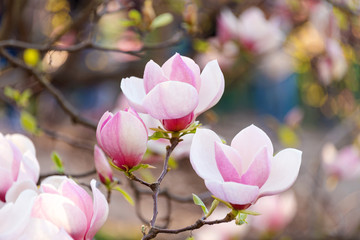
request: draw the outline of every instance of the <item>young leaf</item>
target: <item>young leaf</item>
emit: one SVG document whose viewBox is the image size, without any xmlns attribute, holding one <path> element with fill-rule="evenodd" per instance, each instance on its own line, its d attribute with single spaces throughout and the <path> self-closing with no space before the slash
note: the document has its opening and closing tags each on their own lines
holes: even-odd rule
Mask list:
<svg viewBox="0 0 360 240">
<path fill-rule="evenodd" d="M 17 104 L 22 107 L 26 107 L 27 106 L 29 102 L 29 98 L 31 97 L 32 93 L 30 89 L 27 89 L 21 93 L 18 99 Z"/>
<path fill-rule="evenodd" d="M 233 209 L 233 207 L 231 206 L 232 205 L 227 202 L 212 195 L 212 199 L 213 198 L 219 201 L 220 202 L 221 202 L 227 206 L 228 208 Z"/>
<path fill-rule="evenodd" d="M 112 189 L 119 191 L 124 197 L 127 201 L 128 202 L 133 206 L 134 206 L 134 201 L 130 195 L 124 190 L 122 189 L 118 186 L 116 186 L 116 187 Z"/>
<path fill-rule="evenodd" d="M 245 210 L 239 210 L 239 212 L 244 214 L 257 216 L 262 214 L 253 211 Z"/>
<path fill-rule="evenodd" d="M 205 215 L 207 215 L 209 211 L 208 210 L 203 202 L 196 194 L 192 194 L 193 196 L 193 200 L 195 204 L 201 206 L 202 209 Z"/>
<path fill-rule="evenodd" d="M 211 205 L 210 209 L 208 213 L 205 217 L 208 218 L 213 212 L 216 208 L 220 202 L 216 199 L 214 199 Z"/>
<path fill-rule="evenodd" d="M 56 169 L 56 171 L 60 173 L 64 173 L 64 169 L 62 161 L 60 157 L 57 152 L 54 151 L 53 153 L 52 151 L 51 158 L 55 165 Z"/>
<path fill-rule="evenodd" d="M 25 111 L 21 111 L 20 116 L 20 122 L 22 127 L 27 131 L 33 134 L 37 133 L 37 122 L 35 118 L 29 113 Z"/>
<path fill-rule="evenodd" d="M 156 131 L 158 132 L 154 132 L 151 136 L 150 135 L 148 139 L 151 140 L 157 140 L 163 138 L 168 139 L 168 137 L 167 133 L 160 132 Z"/>
<path fill-rule="evenodd" d="M 29 49 L 31 48 L 27 49 L 26 49 L 23 54 L 23 58 L 25 63 L 30 66 L 36 66 L 37 64 L 40 60 L 40 53 L 39 51 L 35 49 Z"/>
<path fill-rule="evenodd" d="M 133 9 L 129 11 L 128 15 L 129 19 L 133 20 L 135 24 L 139 24 L 141 22 L 142 18 L 142 17 L 139 11 L 138 11 L 134 9 Z"/>
<path fill-rule="evenodd" d="M 18 100 L 20 96 L 20 92 L 17 90 L 11 87 L 7 86 L 4 89 L 4 95 L 13 100 L 16 101 Z"/>
<path fill-rule="evenodd" d="M 165 13 L 158 15 L 152 22 L 150 26 L 150 29 L 153 29 L 151 30 L 165 26 L 169 24 L 173 21 L 173 17 L 172 14 L 168 13 Z"/>
<path fill-rule="evenodd" d="M 178 162 L 174 159 L 176 158 L 170 157 L 169 156 L 168 165 L 171 169 L 177 169 L 178 167 Z"/>
<path fill-rule="evenodd" d="M 245 223 L 247 223 L 246 218 L 247 218 L 247 214 L 246 214 L 239 212 L 237 216 L 235 221 L 236 225 L 241 225 Z"/>
</svg>

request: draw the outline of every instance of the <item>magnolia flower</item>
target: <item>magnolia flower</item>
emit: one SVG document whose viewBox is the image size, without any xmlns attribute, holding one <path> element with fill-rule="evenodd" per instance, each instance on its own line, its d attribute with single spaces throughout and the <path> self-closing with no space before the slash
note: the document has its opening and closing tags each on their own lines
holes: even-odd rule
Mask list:
<svg viewBox="0 0 360 240">
<path fill-rule="evenodd" d="M 105 185 L 113 181 L 113 176 L 111 168 L 109 163 L 103 151 L 96 145 L 94 147 L 94 157 L 95 167 L 101 181 Z"/>
<path fill-rule="evenodd" d="M 260 197 L 277 194 L 286 190 L 295 182 L 300 168 L 301 160 L 301 151 L 289 148 L 281 151 L 273 158 L 273 146 L 270 139 L 262 130 L 252 124 L 238 133 L 231 142 L 231 146 L 224 145 L 220 139 L 213 131 L 204 129 L 198 129 L 194 137 L 190 152 L 190 160 L 193 167 L 197 174 L 205 180 L 205 184 L 212 194 L 221 199 L 230 203 L 236 209 L 246 209 L 258 200 Z"/>
<path fill-rule="evenodd" d="M 152 60 L 147 63 L 145 67 L 143 79 L 133 77 L 122 79 L 121 88 L 129 103 L 136 111 L 149 114 L 153 117 L 160 120 L 165 128 L 170 131 L 178 131 L 184 129 L 194 122 L 197 116 L 213 106 L 218 102 L 224 91 L 224 78 L 222 73 L 216 60 L 209 62 L 200 75 L 200 67 L 191 59 L 180 55 L 176 54 L 164 63 L 161 67 Z"/>
<path fill-rule="evenodd" d="M 6 194 L 8 190 L 15 182 L 26 181 L 30 181 L 36 183 L 39 177 L 40 167 L 39 169 L 39 164 L 36 158 L 35 148 L 31 140 L 23 135 L 19 134 L 6 135 L 5 138 L 0 132 L 0 174 L 1 178 L 0 185 L 0 202 L 4 202 Z"/>
<path fill-rule="evenodd" d="M 239 18 L 238 31 L 239 38 L 244 47 L 259 54 L 267 52 L 273 50 L 281 45 L 283 41 L 284 37 L 282 32 L 279 27 L 279 25 L 274 19 L 270 20 L 266 20 L 264 13 L 260 9 L 255 7 L 251 7 L 242 13 Z"/>
<path fill-rule="evenodd" d="M 108 213 L 108 204 L 104 196 L 96 187 L 96 180 L 91 180 L 91 186 L 93 193 L 93 201 L 86 191 L 69 178 L 61 176 L 53 176 L 44 180 L 38 191 L 34 184 L 31 186 L 17 185 L 11 188 L 12 195 L 7 195 L 8 201 L 0 211 L 0 215 L 1 219 L 8 219 L 4 223 L 0 225 L 0 239 L 59 239 L 91 240 L 106 220 Z"/>
<path fill-rule="evenodd" d="M 148 135 L 147 130 L 143 122 L 137 113 L 132 109 L 130 108 L 126 111 L 119 111 L 114 115 L 109 112 L 105 112 L 98 124 L 96 134 L 98 144 L 112 160 L 114 164 L 120 168 L 131 168 L 139 164 L 146 150 Z"/>
<path fill-rule="evenodd" d="M 345 76 L 348 66 L 344 54 L 340 45 L 336 40 L 331 39 L 327 39 L 326 46 L 326 56 L 321 56 L 318 60 L 317 65 L 319 76 L 321 81 L 326 85 L 330 84 L 332 80 L 341 80 Z"/>
<path fill-rule="evenodd" d="M 250 225 L 258 231 L 263 233 L 265 232 L 274 233 L 282 231 L 291 221 L 294 217 L 296 213 L 297 208 L 297 204 L 295 196 L 293 192 L 290 191 L 282 194 L 260 199 L 256 204 L 249 209 L 262 214 L 258 216 L 249 216 L 249 221 Z"/>
<path fill-rule="evenodd" d="M 360 152 L 358 148 L 353 145 L 349 145 L 342 148 L 338 151 L 333 144 L 328 143 L 323 146 L 322 153 L 323 166 L 325 171 L 328 176 L 334 177 L 339 180 L 343 180 L 352 179 L 356 178 L 360 176 Z"/>
<path fill-rule="evenodd" d="M 227 9 L 222 10 L 217 20 L 217 36 L 221 44 L 228 42 L 229 40 L 233 40 L 237 38 L 238 31 L 237 27 L 238 23 L 238 19 L 236 17 L 231 11 L 232 10 L 225 8 Z"/>
</svg>

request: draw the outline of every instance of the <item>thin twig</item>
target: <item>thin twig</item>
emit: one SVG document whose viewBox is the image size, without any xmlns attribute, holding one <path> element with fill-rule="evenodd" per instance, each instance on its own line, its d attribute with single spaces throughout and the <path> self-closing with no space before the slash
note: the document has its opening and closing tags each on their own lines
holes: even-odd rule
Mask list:
<svg viewBox="0 0 360 240">
<path fill-rule="evenodd" d="M 48 81 L 48 79 L 34 68 L 25 64 L 25 63 L 14 57 L 9 54 L 5 49 L 0 47 L 0 54 L 6 58 L 10 63 L 27 71 L 36 78 L 35 79 L 49 91 L 57 101 L 62 109 L 69 115 L 74 123 L 77 123 L 89 128 L 96 130 L 96 126 L 95 122 L 91 121 L 91 120 L 84 117 L 68 102 L 62 93 Z"/>
<path fill-rule="evenodd" d="M 41 181 L 46 178 L 52 176 L 56 175 L 57 176 L 65 176 L 73 178 L 82 178 L 90 176 L 96 174 L 96 169 L 92 169 L 92 170 L 82 173 L 76 174 L 62 173 L 56 172 L 52 172 L 44 174 L 41 174 L 40 176 L 37 184 L 40 184 Z"/>
<path fill-rule="evenodd" d="M 198 229 L 205 225 L 211 225 L 229 222 L 235 219 L 236 216 L 231 212 L 230 211 L 223 219 L 210 221 L 206 221 L 202 219 L 198 219 L 195 223 L 189 226 L 183 228 L 177 229 L 165 229 L 156 227 L 152 227 L 149 232 L 149 233 L 145 235 L 142 239 L 143 240 L 147 240 L 155 238 L 159 233 L 176 234 L 187 231 Z"/>
</svg>

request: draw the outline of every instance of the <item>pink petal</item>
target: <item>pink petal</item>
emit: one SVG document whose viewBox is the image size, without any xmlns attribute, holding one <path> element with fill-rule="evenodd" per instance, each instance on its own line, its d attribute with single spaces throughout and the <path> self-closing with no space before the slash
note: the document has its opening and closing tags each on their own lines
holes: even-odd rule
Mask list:
<svg viewBox="0 0 360 240">
<path fill-rule="evenodd" d="M 215 158 L 215 142 L 221 143 L 221 139 L 217 136 L 215 132 L 207 129 L 198 129 L 194 135 L 191 146 L 190 151 L 190 161 L 194 170 L 201 178 L 206 179 L 210 179 L 220 181 L 224 181 L 218 169 L 217 164 Z"/>
<path fill-rule="evenodd" d="M 87 229 L 90 225 L 90 224 L 92 216 L 92 207 L 93 205 L 92 200 L 88 193 L 82 188 L 73 181 L 69 179 L 69 180 L 64 181 L 61 187 L 61 195 L 67 198 L 73 202 L 85 215 L 87 220 Z"/>
<path fill-rule="evenodd" d="M 239 173 L 235 167 L 222 149 L 221 145 L 225 145 L 218 142 L 215 142 L 215 157 L 218 169 L 222 176 L 225 182 L 240 182 L 240 177 Z M 235 158 L 238 158 L 233 160 L 234 161 L 240 162 L 240 159 L 238 155 L 234 151 L 232 152 L 228 151 L 233 154 L 231 155 Z"/>
<path fill-rule="evenodd" d="M 27 151 L 29 151 L 35 155 L 36 153 L 35 147 L 31 140 L 27 137 L 21 134 L 9 134 L 5 136 L 7 137 L 6 138 L 16 145 L 16 146 L 23 154 Z"/>
<path fill-rule="evenodd" d="M 11 173 L 8 169 L 3 169 L 5 168 L 0 167 L 0 174 L 1 178 L 0 185 L 0 201 L 6 202 L 5 201 L 5 197 L 9 188 L 11 187 L 14 182 L 14 180 Z"/>
<path fill-rule="evenodd" d="M 224 90 L 225 83 L 224 81 L 224 77 L 220 68 L 217 61 L 213 60 L 208 63 L 205 67 L 201 74 L 201 87 L 199 91 L 199 103 L 197 107 L 194 112 L 196 116 L 200 115 L 203 112 L 209 109 L 215 105 L 220 99 L 223 94 Z"/>
<path fill-rule="evenodd" d="M 234 138 L 231 143 L 231 146 L 236 149 L 239 153 L 243 162 L 243 171 L 246 171 L 254 159 L 259 150 L 266 146 L 269 156 L 273 156 L 273 147 L 272 143 L 270 139 L 264 131 L 254 125 L 251 125 L 246 128 L 240 131 Z"/>
<path fill-rule="evenodd" d="M 92 216 L 90 227 L 86 235 L 86 240 L 91 240 L 99 229 L 100 229 L 105 222 L 108 216 L 109 209 L 108 204 L 106 200 L 104 195 L 96 188 L 96 181 L 93 179 L 91 182 L 91 186 L 93 194 L 93 218 Z"/>
<path fill-rule="evenodd" d="M 147 113 L 145 108 L 143 106 L 143 101 L 146 94 L 144 86 L 144 80 L 136 77 L 132 77 L 128 78 L 123 78 L 121 82 L 121 89 L 123 93 L 126 97 L 130 106 L 134 108 L 137 112 L 146 113 Z"/>
<path fill-rule="evenodd" d="M 265 184 L 261 187 L 260 192 L 260 197 L 265 196 L 277 194 L 286 190 L 294 183 L 298 175 L 301 163 L 301 158 L 302 152 L 295 149 L 288 148 L 279 152 L 273 159 L 271 166 L 271 170 L 270 175 L 268 179 Z"/>
<path fill-rule="evenodd" d="M 126 165 L 132 167 L 138 164 L 141 160 L 146 150 L 146 146 L 148 137 L 147 132 L 142 121 L 132 114 L 124 111 L 120 111 L 104 126 L 101 132 L 101 141 L 103 145 L 102 147 L 105 152 L 114 160 L 114 163 L 121 167 L 122 165 Z"/>
<path fill-rule="evenodd" d="M 111 182 L 112 180 L 112 171 L 109 163 L 105 155 L 101 149 L 96 145 L 94 147 L 94 161 L 96 170 L 98 173 L 99 174 L 106 178 L 108 178 Z"/>
<path fill-rule="evenodd" d="M 33 190 L 34 192 L 38 192 L 37 186 L 36 185 L 33 181 L 29 180 L 25 180 L 27 181 L 19 181 L 15 182 L 7 192 L 6 195 L 6 202 L 15 202 L 16 200 L 20 195 L 20 194 L 26 190 Z"/>
<path fill-rule="evenodd" d="M 49 221 L 56 225 L 57 227 L 62 228 L 67 232 L 76 240 L 83 240 L 87 229 L 87 222 L 86 217 L 82 211 L 70 200 L 60 195 L 50 194 L 46 193 L 42 193 L 36 200 L 33 207 L 32 213 L 32 217 L 44 219 Z"/>
<path fill-rule="evenodd" d="M 272 157 L 269 156 L 266 147 L 264 147 L 259 151 L 254 160 L 249 167 L 246 173 L 241 176 L 241 183 L 249 185 L 254 185 L 259 187 L 260 188 L 262 187 L 268 178 L 270 174 L 270 166 Z"/>
<path fill-rule="evenodd" d="M 191 113 L 196 107 L 198 103 L 198 94 L 195 88 L 187 83 L 171 81 L 167 81 L 159 84 L 148 93 L 144 100 L 144 105 L 148 113 L 153 117 L 157 119 L 174 119 L 183 117 Z"/>
<path fill-rule="evenodd" d="M 151 60 L 145 65 L 144 75 L 143 80 L 144 78 L 144 84 L 145 92 L 147 93 L 152 89 L 158 84 L 162 82 L 168 81 L 164 75 L 162 70 L 160 66 L 153 61 Z"/>
<path fill-rule="evenodd" d="M 35 191 L 29 190 L 24 190 L 17 199 L 15 203 L 10 202 L 4 205 L 0 210 L 0 217 L 1 221 L 0 228 L 0 239 L 17 239 L 24 230 L 29 222 L 31 215 L 32 207 L 34 202 L 37 195 Z"/>
<path fill-rule="evenodd" d="M 27 226 L 25 230 L 19 238 L 18 240 L 37 240 L 41 239 L 46 240 L 44 239 L 59 240 L 74 240 L 63 230 L 61 231 L 58 227 L 49 221 L 48 221 L 44 219 L 35 218 L 31 218 L 30 222 Z"/>
<path fill-rule="evenodd" d="M 1 152 L 0 159 L 0 166 L 4 168 L 5 169 L 11 169 L 13 164 L 14 155 L 11 147 L 10 144 L 2 134 L 0 132 L 0 154 Z"/>
<path fill-rule="evenodd" d="M 98 123 L 96 131 L 96 135 L 97 141 L 100 147 L 102 147 L 101 136 L 101 132 L 103 128 L 107 123 L 113 116 L 113 114 L 112 113 L 107 111 L 103 115 L 100 119 Z"/>
<path fill-rule="evenodd" d="M 172 78 L 173 72 L 173 64 L 178 65 L 179 65 L 179 62 L 183 62 L 190 71 L 194 77 L 191 81 L 184 79 L 184 82 L 187 82 L 191 84 L 199 91 L 199 90 L 201 86 L 200 69 L 198 65 L 190 58 L 183 56 L 182 56 L 177 53 L 176 53 L 169 59 L 163 64 L 162 68 L 165 75 L 169 79 L 174 81 L 174 80 L 178 81 L 180 80 L 176 80 L 178 76 L 173 76 L 176 78 Z"/>
<path fill-rule="evenodd" d="M 22 158 L 20 169 L 18 176 L 17 181 L 30 180 L 34 182 L 35 183 L 38 181 L 40 173 L 40 168 L 39 163 L 36 157 L 32 151 L 28 150 L 24 154 Z"/>
<path fill-rule="evenodd" d="M 247 185 L 233 182 L 222 182 L 211 180 L 205 180 L 205 185 L 213 195 L 223 200 L 232 204 L 243 205 L 247 204 L 252 203 L 256 200 L 259 193 L 259 188 L 256 186 Z"/>
</svg>

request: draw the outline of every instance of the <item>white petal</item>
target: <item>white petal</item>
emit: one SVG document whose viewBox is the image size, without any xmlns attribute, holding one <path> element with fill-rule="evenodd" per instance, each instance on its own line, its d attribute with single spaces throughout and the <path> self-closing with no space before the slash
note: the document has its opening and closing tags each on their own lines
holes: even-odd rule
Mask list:
<svg viewBox="0 0 360 240">
<path fill-rule="evenodd" d="M 135 77 L 131 77 L 129 78 L 123 78 L 121 82 L 121 89 L 123 93 L 127 99 L 130 106 L 134 108 L 137 112 L 147 113 L 145 108 L 143 106 L 143 102 L 144 98 L 146 95 L 144 85 L 144 80 L 140 78 Z"/>
</svg>

